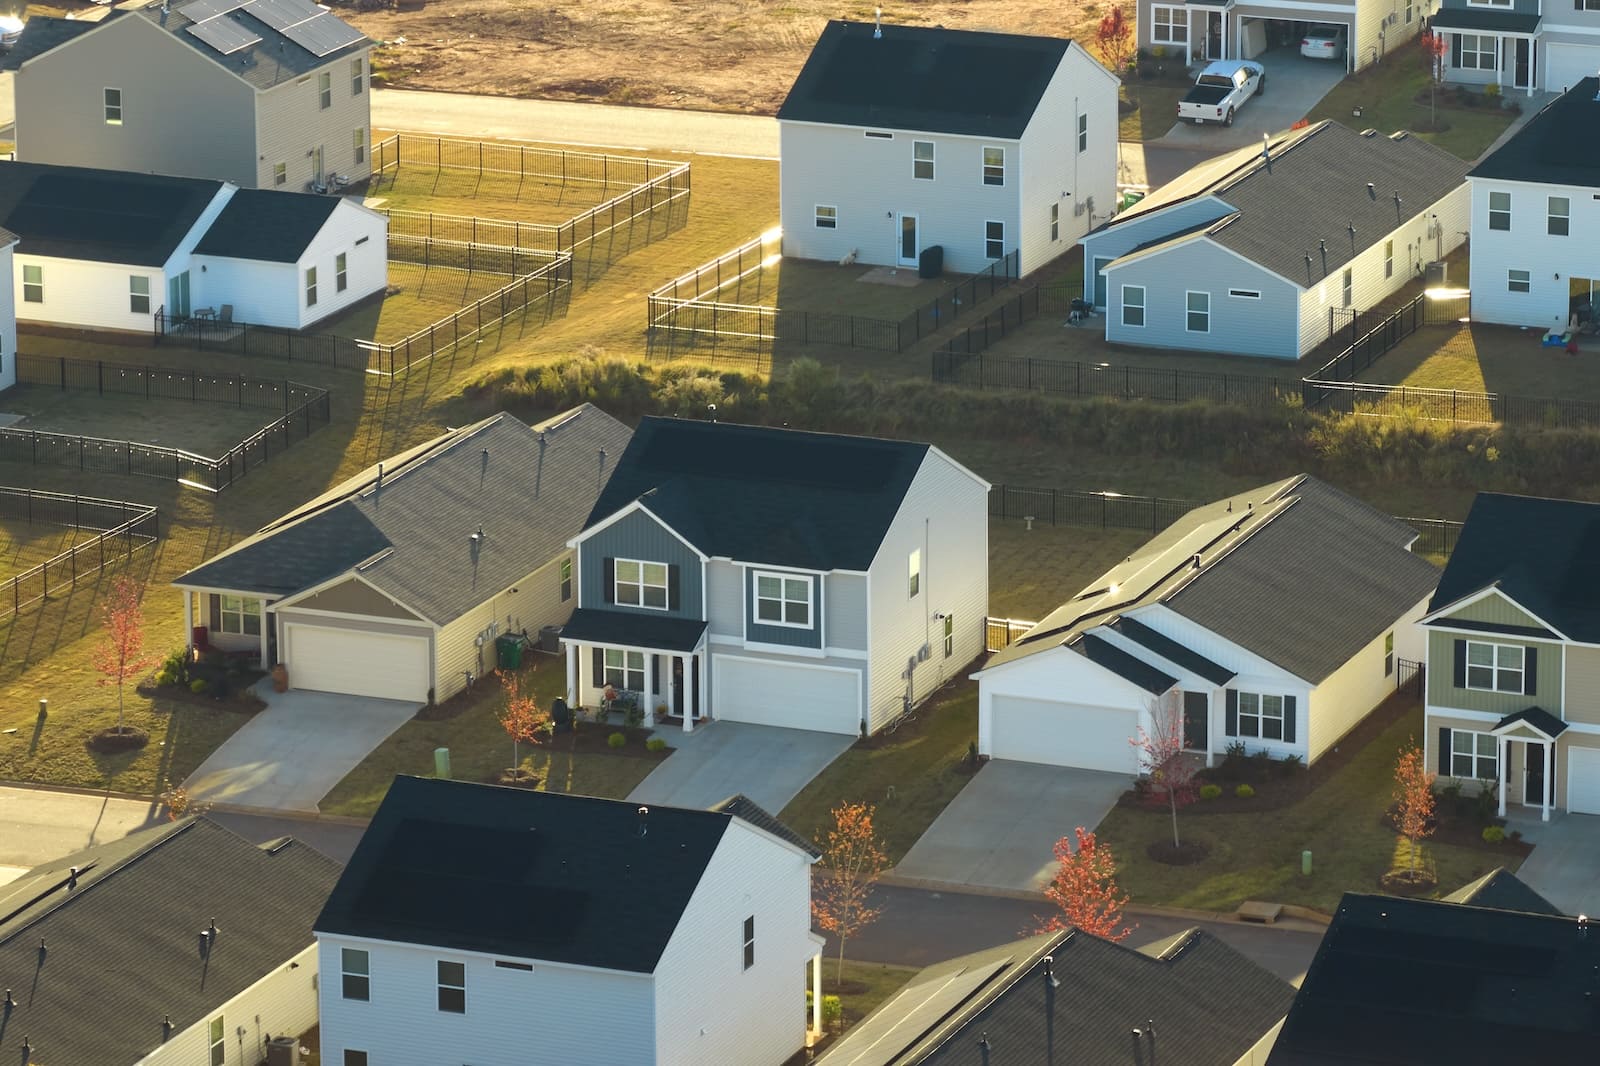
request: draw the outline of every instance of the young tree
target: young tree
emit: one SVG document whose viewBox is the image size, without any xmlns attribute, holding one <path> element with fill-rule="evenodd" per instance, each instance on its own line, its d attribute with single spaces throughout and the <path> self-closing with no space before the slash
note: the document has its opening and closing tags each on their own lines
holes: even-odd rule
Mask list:
<svg viewBox="0 0 1600 1066">
<path fill-rule="evenodd" d="M 102 617 L 105 634 L 93 657 L 93 665 L 103 676 L 100 683 L 104 685 L 116 685 L 118 692 L 118 733 L 124 729 L 124 686 L 126 681 L 154 664 L 158 659 L 144 654 L 144 625 L 140 600 L 142 586 L 125 576 L 116 579 L 102 608 Z"/>
<path fill-rule="evenodd" d="M 1440 33 L 1427 32 L 1419 36 L 1421 54 L 1429 72 L 1430 98 L 1430 126 L 1437 127 L 1436 112 L 1436 88 L 1443 78 L 1444 60 L 1447 50 L 1446 41 Z"/>
<path fill-rule="evenodd" d="M 1409 842 L 1410 861 L 1409 872 L 1414 880 L 1417 875 L 1418 854 L 1421 840 L 1434 834 L 1435 799 L 1433 785 L 1436 775 L 1427 770 L 1422 750 L 1416 745 L 1414 738 L 1410 738 L 1399 754 L 1394 773 L 1395 822 L 1399 831 Z"/>
<path fill-rule="evenodd" d="M 817 842 L 822 864 L 827 867 L 826 875 L 818 878 L 813 888 L 812 910 L 819 926 L 826 932 L 836 935 L 839 941 L 839 972 L 841 981 L 846 940 L 871 924 L 882 914 L 882 908 L 869 905 L 870 892 L 888 863 L 883 846 L 874 829 L 875 807 L 862 803 L 843 803 L 831 812 L 832 824 Z"/>
<path fill-rule="evenodd" d="M 1128 900 L 1127 895 L 1120 893 L 1115 879 L 1116 863 L 1110 848 L 1098 842 L 1095 833 L 1080 826 L 1075 829 L 1076 849 L 1067 837 L 1057 840 L 1054 850 L 1058 868 L 1044 891 L 1047 898 L 1060 912 L 1040 920 L 1037 932 L 1048 932 L 1074 927 L 1092 935 L 1115 941 L 1123 940 L 1136 928 L 1123 925 L 1122 910 Z"/>
<path fill-rule="evenodd" d="M 1153 796 L 1165 802 L 1171 813 L 1174 849 L 1180 847 L 1177 810 L 1195 799 L 1194 782 L 1200 767 L 1197 761 L 1187 755 L 1184 750 L 1183 721 L 1176 694 L 1172 694 L 1148 704 L 1154 728 L 1151 733 L 1140 727 L 1136 738 L 1130 741 L 1139 753 L 1141 765 L 1148 773 Z"/>
<path fill-rule="evenodd" d="M 498 721 L 513 743 L 512 779 L 520 778 L 520 745 L 524 743 L 535 744 L 546 731 L 549 721 L 549 714 L 540 708 L 534 696 L 521 693 L 518 674 L 502 671 L 499 676 L 506 695 L 505 707 Z"/>
<path fill-rule="evenodd" d="M 1097 49 L 1110 70 L 1119 75 L 1123 74 L 1134 51 L 1133 23 L 1128 19 L 1122 4 L 1115 4 L 1100 21 L 1095 36 Z"/>
</svg>

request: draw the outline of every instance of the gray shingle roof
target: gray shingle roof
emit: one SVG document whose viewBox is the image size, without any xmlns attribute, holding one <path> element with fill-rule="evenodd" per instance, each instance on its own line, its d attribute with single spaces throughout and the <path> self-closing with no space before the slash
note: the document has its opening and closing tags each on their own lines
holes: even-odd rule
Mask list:
<svg viewBox="0 0 1600 1066">
<path fill-rule="evenodd" d="M 195 254 L 269 262 L 296 263 L 344 198 L 284 191 L 241 189 L 235 192 L 194 249 Z"/>
<path fill-rule="evenodd" d="M 563 629 L 563 637 L 568 640 L 686 652 L 692 651 L 698 646 L 707 626 L 704 620 L 671 617 L 635 611 L 579 607 L 573 610 Z"/>
<path fill-rule="evenodd" d="M 364 37 L 323 57 L 317 56 L 242 7 L 219 17 L 230 20 L 259 37 L 259 41 L 229 55 L 224 55 L 186 31 L 195 22 L 183 14 L 184 2 L 170 3 L 170 10 L 164 13 L 160 0 L 153 0 L 136 14 L 162 28 L 176 40 L 238 76 L 258 89 L 268 89 L 329 65 L 343 62 L 372 46 L 373 42 Z M 340 88 L 335 77 L 336 91 L 349 92 L 348 78 Z"/>
<path fill-rule="evenodd" d="M 1448 29 L 1453 30 L 1508 32 L 1524 34 L 1535 33 L 1542 18 L 1537 12 L 1521 12 L 1482 10 L 1467 8 L 1443 8 L 1430 17 L 1430 27 L 1436 30 Z"/>
<path fill-rule="evenodd" d="M 106 1066 L 137 1062 L 161 1044 L 163 1015 L 180 1030 L 204 1022 L 214 1010 L 312 944 L 311 923 L 338 877 L 338 865 L 302 844 L 292 843 L 270 852 L 203 818 L 143 831 L 121 841 L 88 850 L 29 875 L 0 897 L 0 985 L 17 990 L 15 1005 L 0 1022 L 0 1058 L 14 1063 L 26 1038 L 36 1063 Z M 207 960 L 197 952 L 197 935 L 214 918 L 220 932 Z M 71 890 L 65 885 L 65 866 L 94 866 Z M 279 1019 L 264 1011 L 261 1031 L 276 1033 Z M 44 897 L 18 911 L 23 892 Z M 39 944 L 46 943 L 42 966 Z"/>
</svg>

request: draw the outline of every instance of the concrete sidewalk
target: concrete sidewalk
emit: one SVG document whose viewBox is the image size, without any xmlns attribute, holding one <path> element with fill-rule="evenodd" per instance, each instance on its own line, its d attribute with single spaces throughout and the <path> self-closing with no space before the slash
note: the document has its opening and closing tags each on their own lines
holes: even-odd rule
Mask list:
<svg viewBox="0 0 1600 1066">
<path fill-rule="evenodd" d="M 162 821 L 164 817 L 155 802 L 100 793 L 9 786 L 0 788 L 0 884 L 9 882 L 31 867 L 54 860 L 87 847 L 112 841 Z"/>
</svg>

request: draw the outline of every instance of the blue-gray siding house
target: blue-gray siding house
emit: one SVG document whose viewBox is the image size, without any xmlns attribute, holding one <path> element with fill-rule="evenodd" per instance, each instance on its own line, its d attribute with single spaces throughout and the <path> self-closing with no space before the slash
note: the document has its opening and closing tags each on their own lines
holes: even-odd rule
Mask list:
<svg viewBox="0 0 1600 1066">
<path fill-rule="evenodd" d="M 1560 0 L 1546 5 L 1539 0 L 1444 0 L 1430 22 L 1431 29 L 1445 38 L 1442 75 L 1445 81 L 1465 85 L 1495 85 L 1507 93 L 1563 92 L 1600 69 L 1600 3 L 1593 0 Z"/>
</svg>

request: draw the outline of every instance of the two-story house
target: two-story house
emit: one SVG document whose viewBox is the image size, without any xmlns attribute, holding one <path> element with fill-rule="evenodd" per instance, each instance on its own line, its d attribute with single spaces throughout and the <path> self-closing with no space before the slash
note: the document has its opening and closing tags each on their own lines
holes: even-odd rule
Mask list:
<svg viewBox="0 0 1600 1066">
<path fill-rule="evenodd" d="M 854 735 L 878 730 L 960 673 L 983 649 L 987 601 L 987 483 L 930 444 L 652 417 L 643 419 L 572 546 L 577 554 L 578 606 L 565 627 L 569 700 L 592 707 L 606 685 L 638 694 L 646 713 L 681 716 L 685 730 L 707 717 Z"/>
<path fill-rule="evenodd" d="M 923 250 L 940 246 L 946 269 L 976 274 L 1015 251 L 1023 275 L 1056 257 L 1113 210 L 1117 166 L 1118 80 L 1078 44 L 1067 39 L 830 20 L 779 111 L 783 253 L 791 257 L 916 267 Z"/>
<path fill-rule="evenodd" d="M 822 938 L 811 932 L 811 866 L 818 855 L 804 841 L 743 796 L 700 810 L 404 776 L 396 778 L 314 925 L 323 976 L 320 987 L 321 1052 L 329 1066 L 464 1062 L 482 1066 L 564 1063 L 586 1066 L 780 1066 L 805 1045 L 804 978 L 810 968 L 812 1028 L 820 1030 Z"/>
<path fill-rule="evenodd" d="M 1202 62 L 1221 59 L 1258 59 L 1267 52 L 1281 47 L 1297 50 L 1305 29 L 1315 23 L 1345 27 L 1347 44 L 1344 62 L 1348 70 L 1359 71 L 1386 58 L 1388 54 L 1417 35 L 1432 5 L 1432 0 L 1264 0 L 1196 0 L 1186 4 L 1179 0 L 1138 0 L 1136 11 L 1138 47 L 1182 61 Z"/>
<path fill-rule="evenodd" d="M 1600 78 L 1582 78 L 1467 174 L 1471 198 L 1471 234 L 1470 283 L 1473 320 L 1564 331 L 1576 316 L 1580 322 L 1591 321 L 1600 284 L 1600 145 L 1595 132 L 1600 129 Z"/>
<path fill-rule="evenodd" d="M 1442 73 L 1444 81 L 1467 85 L 1496 85 L 1508 92 L 1563 92 L 1600 70 L 1600 0 L 1557 0 L 1548 4 L 1538 0 L 1443 0 L 1429 27 L 1446 39 Z"/>
<path fill-rule="evenodd" d="M 317 191 L 370 175 L 370 40 L 322 6 L 307 0 L 153 0 L 143 6 L 121 5 L 100 22 L 33 16 L 2 66 L 14 72 L 16 158 L 29 161 L 223 180 L 241 187 Z"/>
<path fill-rule="evenodd" d="M 1422 623 L 1427 629 L 1426 742 L 1429 762 L 1441 778 L 1497 789 L 1501 816 L 1512 806 L 1534 810 L 1546 821 L 1555 809 L 1600 815 L 1600 622 L 1593 607 L 1600 597 L 1600 504 L 1489 493 L 1478 494 Z"/>
</svg>

